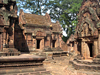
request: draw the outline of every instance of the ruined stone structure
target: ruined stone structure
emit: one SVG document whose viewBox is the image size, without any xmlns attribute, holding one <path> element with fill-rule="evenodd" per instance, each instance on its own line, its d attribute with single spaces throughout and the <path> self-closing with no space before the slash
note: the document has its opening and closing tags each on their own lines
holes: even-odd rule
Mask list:
<svg viewBox="0 0 100 75">
<path fill-rule="evenodd" d="M 44 16 L 32 14 L 24 13 L 22 9 L 20 12 L 19 17 L 17 15 L 17 11 L 16 0 L 0 0 L 0 51 L 5 52 L 15 51 L 28 52 L 33 51 L 39 49 L 37 50 L 42 50 L 46 47 L 52 48 L 61 47 L 62 39 L 62 30 L 59 22 L 57 21 L 56 23 L 52 23 L 49 14 L 47 14 Z"/>
<path fill-rule="evenodd" d="M 16 47 L 19 47 L 20 45 L 20 49 L 23 50 L 22 48 L 23 46 L 23 48 L 28 47 L 29 52 L 30 51 L 37 50 L 39 50 L 37 51 L 42 50 L 46 47 L 52 48 L 61 47 L 62 37 L 62 30 L 59 22 L 57 21 L 56 23 L 52 23 L 49 14 L 47 14 L 44 16 L 33 14 L 24 13 L 23 10 L 20 10 L 19 19 L 19 25 L 21 29 L 19 30 L 15 30 L 18 32 L 16 33 L 19 37 L 21 33 L 22 34 L 23 34 L 22 40 L 18 40 L 20 39 L 16 38 Z M 23 38 L 24 36 L 24 40 L 23 42 Z"/>
<path fill-rule="evenodd" d="M 14 39 L 15 31 L 15 26 L 18 25 L 18 21 L 17 12 L 16 0 L 8 0 L 10 1 L 6 0 L 0 0 L 0 51 L 9 52 L 10 50 L 11 49 L 15 51 L 17 51 L 14 47 L 14 40 L 15 38 Z"/>
<path fill-rule="evenodd" d="M 19 75 L 17 74 L 25 75 L 23 74 L 30 75 L 50 75 L 50 72 L 46 70 L 43 66 L 43 62 L 45 59 L 45 57 L 41 56 L 39 56 L 31 54 L 27 53 L 29 54 L 21 54 L 21 52 L 29 52 L 29 48 L 35 43 L 29 43 L 34 39 L 31 39 L 35 36 L 31 37 L 30 38 L 30 34 L 31 34 L 29 30 L 31 30 L 29 29 L 25 29 L 24 31 L 23 27 L 25 26 L 21 25 L 23 21 L 19 20 L 22 19 L 24 19 L 17 16 L 17 9 L 16 0 L 0 0 L 0 75 L 5 75 L 3 74 L 10 75 Z M 38 35 L 42 37 L 44 37 L 45 34 L 43 32 L 41 36 L 41 30 L 40 28 L 40 32 L 36 33 L 36 35 Z M 45 23 L 41 21 L 44 25 Z M 27 21 L 31 21 L 30 19 Z M 35 30 L 35 29 L 36 28 L 32 29 Z M 39 18 L 38 16 L 37 19 Z M 27 28 L 27 24 L 26 27 Z M 28 37 L 28 41 L 27 39 Z M 29 34 L 28 32 L 29 31 Z"/>
<path fill-rule="evenodd" d="M 100 35 L 99 31 L 100 17 L 100 6 L 98 0 L 84 0 L 80 9 L 78 16 L 78 24 L 76 28 L 75 37 L 76 41 L 78 45 L 78 51 L 79 51 L 81 56 L 85 59 L 89 59 L 97 56 L 100 52 L 100 44 L 99 46 L 100 42 L 100 38 L 99 34 Z"/>
<path fill-rule="evenodd" d="M 74 43 L 74 49 L 77 54 L 76 58 L 75 56 L 74 58 L 75 59 L 70 61 L 70 63 L 73 65 L 74 69 L 78 70 L 81 69 L 88 71 L 100 72 L 100 65 L 99 67 L 100 63 L 100 4 L 99 0 L 83 0 L 82 6 L 81 7 L 79 11 L 78 18 L 78 24 L 75 31 L 74 38 L 75 38 Z"/>
</svg>

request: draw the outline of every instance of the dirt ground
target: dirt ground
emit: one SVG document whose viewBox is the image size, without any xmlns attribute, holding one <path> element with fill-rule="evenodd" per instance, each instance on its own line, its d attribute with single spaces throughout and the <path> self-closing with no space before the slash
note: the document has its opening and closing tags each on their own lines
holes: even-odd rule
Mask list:
<svg viewBox="0 0 100 75">
<path fill-rule="evenodd" d="M 66 71 L 65 71 L 69 63 L 69 61 L 70 57 L 66 56 L 62 56 L 64 57 L 57 57 L 53 59 L 55 60 L 50 60 L 47 62 L 51 61 L 50 62 L 49 64 L 44 64 L 44 67 L 51 72 L 52 75 L 66 75 Z"/>
<path fill-rule="evenodd" d="M 68 56 L 70 57 L 66 56 L 62 56 L 64 57 L 57 57 L 53 59 L 55 60 L 51 60 L 47 61 L 51 63 L 45 64 L 44 63 L 44 67 L 51 72 L 51 75 L 100 75 L 100 72 L 84 71 L 85 70 L 76 70 L 70 65 L 69 64 L 69 60 L 74 58 L 72 57 Z"/>
</svg>

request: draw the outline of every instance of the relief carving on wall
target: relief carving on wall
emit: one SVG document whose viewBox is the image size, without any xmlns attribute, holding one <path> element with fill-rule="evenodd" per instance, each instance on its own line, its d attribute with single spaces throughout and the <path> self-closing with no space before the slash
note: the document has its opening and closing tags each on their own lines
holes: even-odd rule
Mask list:
<svg viewBox="0 0 100 75">
<path fill-rule="evenodd" d="M 36 36 L 43 37 L 41 36 L 45 36 L 43 32 L 39 31 L 36 33 Z"/>
<path fill-rule="evenodd" d="M 82 27 L 81 37 L 82 35 L 82 37 L 87 36 L 92 36 L 92 31 L 89 27 L 89 24 L 85 23 L 84 23 Z"/>
</svg>

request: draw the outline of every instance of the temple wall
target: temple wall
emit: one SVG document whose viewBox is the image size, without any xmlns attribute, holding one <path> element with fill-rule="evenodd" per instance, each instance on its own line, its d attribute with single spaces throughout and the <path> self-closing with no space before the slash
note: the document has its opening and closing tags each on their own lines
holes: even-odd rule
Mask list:
<svg viewBox="0 0 100 75">
<path fill-rule="evenodd" d="M 78 54 L 77 47 L 78 43 L 74 41 L 74 48 L 75 54 Z"/>
<path fill-rule="evenodd" d="M 96 57 L 98 54 L 98 42 L 96 38 L 94 41 L 93 55 L 93 57 Z"/>
<path fill-rule="evenodd" d="M 45 46 L 51 47 L 51 37 L 49 36 L 48 35 L 46 39 L 44 39 L 45 43 Z"/>
<path fill-rule="evenodd" d="M 40 49 L 43 49 L 44 47 L 44 38 L 43 38 L 40 43 Z"/>
<path fill-rule="evenodd" d="M 19 28 L 19 30 L 15 30 L 14 40 L 14 44 L 15 48 L 22 52 L 29 52 L 27 41 L 27 36 L 23 34 L 23 30 L 22 32 Z"/>
</svg>

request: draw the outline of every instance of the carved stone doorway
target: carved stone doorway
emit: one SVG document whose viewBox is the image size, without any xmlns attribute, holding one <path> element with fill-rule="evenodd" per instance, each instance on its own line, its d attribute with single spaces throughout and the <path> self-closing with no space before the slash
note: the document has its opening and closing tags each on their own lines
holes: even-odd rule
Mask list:
<svg viewBox="0 0 100 75">
<path fill-rule="evenodd" d="M 41 39 L 37 39 L 37 49 L 40 49 L 40 43 Z"/>
<path fill-rule="evenodd" d="M 89 51 L 90 53 L 90 57 L 93 57 L 93 44 L 92 43 L 88 43 Z"/>
<path fill-rule="evenodd" d="M 82 40 L 80 39 L 78 39 L 78 45 L 77 46 L 79 54 L 82 55 L 81 50 L 81 44 Z"/>
<path fill-rule="evenodd" d="M 52 43 L 52 47 L 55 47 L 55 44 L 56 40 L 53 40 Z"/>
</svg>

